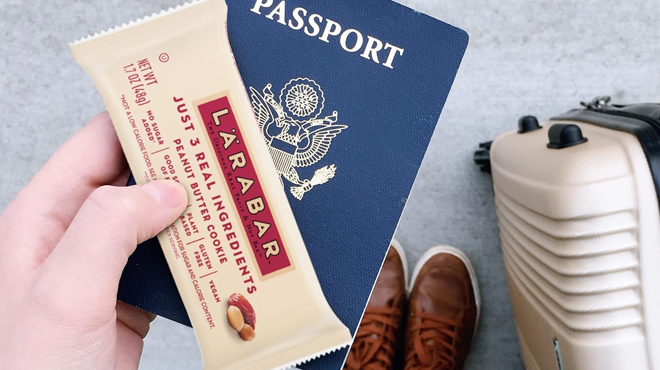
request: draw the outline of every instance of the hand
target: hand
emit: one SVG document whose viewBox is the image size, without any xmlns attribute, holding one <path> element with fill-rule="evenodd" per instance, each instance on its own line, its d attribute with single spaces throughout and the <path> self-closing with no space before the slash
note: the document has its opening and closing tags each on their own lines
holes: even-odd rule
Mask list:
<svg viewBox="0 0 660 370">
<path fill-rule="evenodd" d="M 185 189 L 174 181 L 155 181 L 143 186 L 125 187 L 129 171 L 108 114 L 104 113 L 96 117 L 77 134 L 60 148 L 25 188 L 17 196 L 0 217 L 0 366 L 4 369 L 86 369 L 137 369 L 145 337 L 154 315 L 117 301 L 118 285 L 121 273 L 136 244 L 154 236 L 177 219 L 187 205 Z"/>
</svg>

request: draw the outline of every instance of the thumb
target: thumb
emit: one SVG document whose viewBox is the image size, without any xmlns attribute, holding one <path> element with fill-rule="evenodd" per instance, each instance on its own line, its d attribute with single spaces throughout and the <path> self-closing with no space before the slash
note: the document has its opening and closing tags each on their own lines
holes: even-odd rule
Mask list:
<svg viewBox="0 0 660 370">
<path fill-rule="evenodd" d="M 86 301 L 93 299 L 98 303 L 104 302 L 109 304 L 114 308 L 119 280 L 128 259 L 138 244 L 154 236 L 174 222 L 186 208 L 187 198 L 184 188 L 174 181 L 153 181 L 143 186 L 121 187 L 103 186 L 95 190 L 84 203 L 59 243 L 41 267 L 41 281 L 46 283 L 58 300 L 73 302 L 84 296 Z"/>
</svg>

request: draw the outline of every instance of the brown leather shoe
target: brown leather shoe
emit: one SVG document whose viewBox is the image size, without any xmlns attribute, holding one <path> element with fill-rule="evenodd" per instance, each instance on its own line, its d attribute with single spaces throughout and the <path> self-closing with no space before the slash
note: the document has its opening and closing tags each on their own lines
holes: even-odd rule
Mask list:
<svg viewBox="0 0 660 370">
<path fill-rule="evenodd" d="M 395 365 L 399 356 L 398 350 L 402 342 L 404 325 L 402 321 L 405 317 L 407 277 L 407 263 L 404 251 L 395 239 L 389 250 L 374 288 L 352 347 L 347 358 L 344 370 L 391 370 L 400 368 Z"/>
<path fill-rule="evenodd" d="M 433 248 L 425 253 L 415 268 L 412 279 L 409 300 L 405 345 L 405 370 L 462 370 L 478 323 L 480 301 L 476 276 L 468 258 L 456 248 L 442 246 Z"/>
</svg>

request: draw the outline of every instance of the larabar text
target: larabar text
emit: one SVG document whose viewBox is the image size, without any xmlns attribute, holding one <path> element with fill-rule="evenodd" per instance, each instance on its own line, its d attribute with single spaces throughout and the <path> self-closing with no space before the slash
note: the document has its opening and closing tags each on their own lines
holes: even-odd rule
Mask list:
<svg viewBox="0 0 660 370">
<path fill-rule="evenodd" d="M 227 8 L 223 0 L 206 0 L 187 5 L 72 43 L 71 48 L 76 59 L 93 79 L 105 102 L 136 181 L 141 184 L 158 179 L 172 179 L 184 185 L 188 192 L 189 206 L 176 222 L 157 235 L 197 336 L 206 370 L 235 369 L 260 370 L 287 368 L 347 345 L 351 339 L 350 333 L 331 310 L 324 297 L 267 147 L 262 137 L 233 58 L 226 29 Z"/>
</svg>

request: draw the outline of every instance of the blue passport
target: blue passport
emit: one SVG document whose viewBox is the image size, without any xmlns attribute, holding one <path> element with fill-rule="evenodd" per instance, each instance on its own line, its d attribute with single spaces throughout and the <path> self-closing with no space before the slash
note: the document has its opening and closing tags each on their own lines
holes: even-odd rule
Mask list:
<svg viewBox="0 0 660 370">
<path fill-rule="evenodd" d="M 229 8 L 228 30 L 235 57 L 258 120 L 264 124 L 263 132 L 327 300 L 338 317 L 355 333 L 424 155 L 467 46 L 468 36 L 464 31 L 388 0 L 227 0 Z M 119 299 L 186 325 L 190 323 L 159 245 L 155 239 L 143 243 L 129 260 L 119 287 Z M 302 365 L 302 369 L 340 369 L 347 354 L 345 349 Z M 308 130 L 310 135 L 297 135 L 298 130 Z"/>
</svg>

